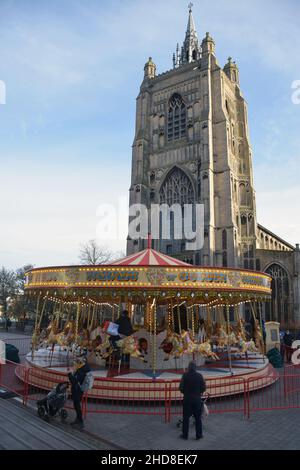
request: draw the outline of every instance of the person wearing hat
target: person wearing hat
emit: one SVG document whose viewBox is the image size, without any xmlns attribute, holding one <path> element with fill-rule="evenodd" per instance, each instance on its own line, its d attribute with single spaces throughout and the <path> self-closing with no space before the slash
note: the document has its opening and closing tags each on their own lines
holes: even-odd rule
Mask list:
<svg viewBox="0 0 300 470">
<path fill-rule="evenodd" d="M 180 392 L 184 395 L 183 404 L 183 422 L 181 438 L 187 440 L 189 432 L 189 418 L 193 415 L 195 419 L 196 431 L 196 440 L 203 438 L 201 417 L 203 404 L 201 398 L 206 389 L 206 385 L 203 376 L 197 372 L 197 364 L 193 361 L 189 363 L 187 372 L 183 374 L 180 384 Z"/>
<path fill-rule="evenodd" d="M 68 373 L 69 380 L 71 384 L 71 395 L 74 407 L 76 413 L 76 417 L 75 421 L 70 424 L 76 426 L 81 429 L 85 428 L 82 415 L 81 400 L 82 402 L 83 392 L 81 388 L 83 383 L 88 372 L 92 371 L 87 363 L 87 362 L 85 357 L 78 357 L 74 362 L 74 369 L 73 373 Z"/>
</svg>

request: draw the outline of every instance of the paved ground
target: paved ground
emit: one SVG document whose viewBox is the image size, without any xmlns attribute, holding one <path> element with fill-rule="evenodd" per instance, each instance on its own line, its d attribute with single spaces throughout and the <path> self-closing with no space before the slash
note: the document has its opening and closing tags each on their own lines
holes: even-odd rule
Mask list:
<svg viewBox="0 0 300 470">
<path fill-rule="evenodd" d="M 37 418 L 34 410 L 24 408 L 14 400 L 6 400 L 0 399 L 0 449 L 10 449 L 14 450 L 27 449 L 52 449 L 87 450 L 91 449 L 106 450 L 237 450 L 300 450 L 300 410 L 290 410 L 255 413 L 249 421 L 238 414 L 210 415 L 204 424 L 204 439 L 200 441 L 194 441 L 194 429 L 191 425 L 190 439 L 186 442 L 179 439 L 180 432 L 176 426 L 176 419 L 170 424 L 165 424 L 160 417 L 150 416 L 122 415 L 100 415 L 89 416 L 86 422 L 86 430 L 82 432 L 72 430 L 68 424 L 55 423 L 50 425 Z"/>
<path fill-rule="evenodd" d="M 204 422 L 204 439 L 200 441 L 194 441 L 195 428 L 191 427 L 190 438 L 187 442 L 179 439 L 180 432 L 176 426 L 176 419 L 170 424 L 163 423 L 161 417 L 139 416 L 98 415 L 87 419 L 87 428 L 93 432 L 104 436 L 109 440 L 127 449 L 158 450 L 277 450 L 300 450 L 300 410 L 285 410 L 283 411 L 263 412 L 255 413 L 249 421 L 244 419 L 241 415 L 234 414 L 212 415 Z"/>
</svg>

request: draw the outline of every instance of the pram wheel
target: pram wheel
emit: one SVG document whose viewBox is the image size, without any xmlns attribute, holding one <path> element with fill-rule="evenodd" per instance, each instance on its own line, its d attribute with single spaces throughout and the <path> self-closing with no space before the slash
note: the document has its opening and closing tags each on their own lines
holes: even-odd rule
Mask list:
<svg viewBox="0 0 300 470">
<path fill-rule="evenodd" d="M 60 413 L 61 421 L 65 421 L 68 417 L 68 413 L 66 409 L 64 409 L 64 408 L 60 410 Z"/>
<path fill-rule="evenodd" d="M 39 416 L 41 419 L 45 419 L 46 415 L 46 411 L 44 406 L 39 406 L 37 410 L 38 417 Z"/>
</svg>

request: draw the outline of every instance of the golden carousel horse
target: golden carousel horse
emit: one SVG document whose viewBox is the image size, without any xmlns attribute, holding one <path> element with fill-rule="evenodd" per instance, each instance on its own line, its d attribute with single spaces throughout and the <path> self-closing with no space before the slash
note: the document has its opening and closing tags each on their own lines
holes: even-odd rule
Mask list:
<svg viewBox="0 0 300 470">
<path fill-rule="evenodd" d="M 173 357 L 177 359 L 178 358 L 179 358 L 183 355 L 184 349 L 182 339 L 179 334 L 176 333 L 169 330 L 168 329 L 166 337 L 161 344 L 159 348 L 160 349 L 161 349 L 165 352 L 166 356 L 164 360 L 165 361 L 166 361 Z"/>
<path fill-rule="evenodd" d="M 166 352 L 167 356 L 164 360 L 169 360 L 171 357 L 178 358 L 182 357 L 185 354 L 198 354 L 206 358 L 217 360 L 219 359 L 217 355 L 212 352 L 211 346 L 209 342 L 201 343 L 197 343 L 192 340 L 190 332 L 183 330 L 181 335 L 172 332 L 168 332 L 167 336 L 159 348 L 162 349 Z M 170 347 L 172 344 L 172 350 Z"/>
<path fill-rule="evenodd" d="M 143 354 L 141 353 L 137 339 L 133 336 L 129 336 L 116 342 L 117 346 L 120 348 L 122 356 L 123 355 L 130 355 L 131 357 L 140 359 L 142 362 L 147 363 Z"/>
<path fill-rule="evenodd" d="M 63 331 L 57 335 L 57 344 L 62 347 L 66 350 L 71 349 L 71 347 L 75 339 L 75 323 L 74 321 L 70 321 L 66 323 L 66 324 Z"/>
</svg>

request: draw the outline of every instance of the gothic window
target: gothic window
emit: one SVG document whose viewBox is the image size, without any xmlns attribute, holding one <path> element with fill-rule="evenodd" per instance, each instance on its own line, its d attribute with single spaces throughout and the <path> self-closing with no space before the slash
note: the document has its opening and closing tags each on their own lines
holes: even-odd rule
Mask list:
<svg viewBox="0 0 300 470">
<path fill-rule="evenodd" d="M 174 204 L 179 204 L 183 206 L 185 204 L 193 204 L 195 200 L 194 191 L 191 181 L 188 177 L 182 170 L 176 167 L 168 174 L 161 188 L 160 193 L 160 204 L 166 204 L 170 206 Z"/>
<path fill-rule="evenodd" d="M 164 181 L 159 194 L 160 204 L 166 204 L 170 207 L 176 204 L 180 205 L 182 209 L 181 213 L 182 215 L 181 227 L 183 226 L 184 212 L 184 205 L 191 204 L 193 208 L 192 213 L 192 221 L 191 221 L 193 230 L 195 230 L 195 195 L 192 183 L 188 176 L 182 170 L 175 166 L 169 173 Z M 175 239 L 175 227 L 177 231 L 179 226 L 174 227 L 177 220 L 174 216 L 173 210 L 171 211 L 169 220 L 170 224 L 170 239 L 166 240 L 162 238 L 163 223 L 167 222 L 162 220 L 162 213 L 160 213 L 160 237 L 161 241 L 160 243 L 161 251 L 166 252 L 171 249 L 172 253 L 174 254 L 182 252 L 182 246 L 181 244 L 184 238 L 182 233 L 182 240 Z M 172 242 L 171 248 L 165 244 L 169 243 Z"/>
<path fill-rule="evenodd" d="M 228 266 L 227 255 L 227 231 L 225 230 L 223 230 L 222 235 L 222 247 L 223 255 L 222 253 L 223 263 L 222 261 L 223 267 L 227 267 Z"/>
<path fill-rule="evenodd" d="M 227 234 L 226 230 L 223 230 L 222 235 L 222 248 L 223 250 L 227 250 Z"/>
<path fill-rule="evenodd" d="M 198 179 L 197 177 L 198 181 L 198 198 L 201 198 L 201 162 L 199 162 L 198 167 Z"/>
<path fill-rule="evenodd" d="M 186 136 L 186 130 L 187 118 L 186 107 L 184 102 L 182 98 L 179 94 L 175 93 L 171 98 L 169 103 L 168 122 L 168 142 L 180 139 Z"/>
<path fill-rule="evenodd" d="M 241 218 L 241 233 L 242 237 L 244 237 L 248 236 L 247 218 L 247 217 L 243 215 Z"/>
<path fill-rule="evenodd" d="M 246 189 L 245 184 L 240 184 L 240 205 L 242 206 L 246 206 L 247 204 L 247 200 Z"/>
<path fill-rule="evenodd" d="M 281 266 L 275 263 L 269 267 L 266 271 L 272 278 L 272 302 L 266 304 L 266 321 L 277 321 L 280 323 L 284 323 L 287 325 L 289 318 L 289 302 L 290 288 L 289 277 L 287 271 Z"/>
<path fill-rule="evenodd" d="M 256 263 L 254 249 L 253 245 L 245 245 L 243 246 L 243 250 L 244 268 L 247 269 L 254 270 L 256 267 Z"/>
</svg>

